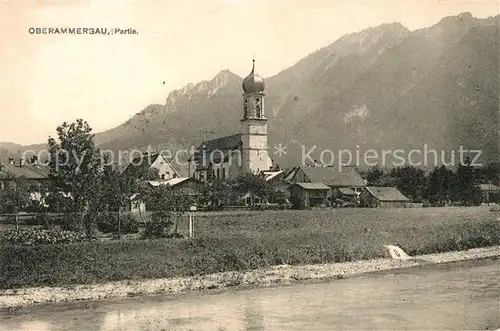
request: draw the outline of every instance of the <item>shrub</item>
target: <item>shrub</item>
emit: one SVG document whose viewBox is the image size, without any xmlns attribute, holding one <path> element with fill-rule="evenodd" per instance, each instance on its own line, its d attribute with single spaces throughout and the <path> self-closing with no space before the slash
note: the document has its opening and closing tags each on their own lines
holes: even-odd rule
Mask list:
<svg viewBox="0 0 500 331">
<path fill-rule="evenodd" d="M 20 245 L 24 246 L 54 244 L 64 244 L 97 239 L 94 237 L 89 237 L 79 232 L 51 229 L 53 230 L 31 229 L 21 229 L 19 230 L 9 230 L 2 233 L 0 237 L 0 242 L 3 244 Z"/>
<path fill-rule="evenodd" d="M 168 212 L 158 211 L 159 212 L 154 212 L 151 216 L 150 220 L 145 224 L 145 228 L 143 234 L 143 238 L 153 238 L 166 237 L 168 233 L 168 230 L 172 227 L 173 223 Z"/>
<path fill-rule="evenodd" d="M 97 226 L 98 230 L 104 233 L 118 233 L 118 217 L 116 213 L 101 213 L 98 217 L 97 222 Z M 138 222 L 134 220 L 130 214 L 125 215 L 121 215 L 120 220 L 120 230 L 121 234 L 125 234 L 136 233 L 139 231 L 139 226 Z"/>
</svg>

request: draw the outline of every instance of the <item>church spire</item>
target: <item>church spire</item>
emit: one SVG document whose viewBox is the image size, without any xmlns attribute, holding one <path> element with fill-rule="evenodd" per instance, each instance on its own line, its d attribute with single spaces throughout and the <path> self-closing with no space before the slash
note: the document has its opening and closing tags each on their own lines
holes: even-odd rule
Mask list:
<svg viewBox="0 0 500 331">
<path fill-rule="evenodd" d="M 264 91 L 265 85 L 263 78 L 256 74 L 255 71 L 255 57 L 253 57 L 252 64 L 252 70 L 248 76 L 243 80 L 242 87 L 245 93 L 261 93 Z"/>
</svg>

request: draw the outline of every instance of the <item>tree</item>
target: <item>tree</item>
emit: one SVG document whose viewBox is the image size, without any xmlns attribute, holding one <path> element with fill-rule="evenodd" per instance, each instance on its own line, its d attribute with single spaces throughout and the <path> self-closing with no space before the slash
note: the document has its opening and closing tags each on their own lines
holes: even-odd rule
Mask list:
<svg viewBox="0 0 500 331">
<path fill-rule="evenodd" d="M 49 228 L 51 224 L 50 223 L 47 214 L 50 210 L 50 206 L 47 201 L 47 199 L 50 195 L 50 183 L 44 182 L 37 184 L 31 188 L 32 199 L 29 207 L 31 211 L 35 212 L 37 215 L 38 221 L 42 220 L 46 228 Z"/>
<path fill-rule="evenodd" d="M 397 187 L 398 185 L 398 179 L 391 174 L 383 174 L 383 175 L 375 180 L 371 183 L 372 186 L 387 187 Z"/>
<path fill-rule="evenodd" d="M 364 177 L 368 182 L 369 185 L 373 185 L 375 183 L 385 175 L 385 173 L 378 165 L 376 166 L 371 167 L 363 173 Z"/>
<path fill-rule="evenodd" d="M 396 178 L 396 187 L 406 196 L 413 202 L 421 202 L 424 194 L 424 190 L 426 183 L 425 172 L 421 169 L 411 166 L 403 166 L 405 167 L 393 168 L 391 171 L 391 177 Z"/>
<path fill-rule="evenodd" d="M 15 215 L 16 230 L 19 230 L 19 212 L 24 208 L 28 207 L 31 202 L 31 193 L 32 189 L 24 177 L 20 177 L 18 178 L 10 178 L 9 181 L 4 190 L 0 190 L 0 211 L 3 213 L 9 213 Z"/>
<path fill-rule="evenodd" d="M 458 199 L 462 205 L 475 205 L 480 204 L 481 198 L 481 191 L 477 186 L 475 180 L 475 173 L 474 169 L 471 165 L 471 160 L 467 157 L 464 163 L 459 163 L 457 167 L 456 174 L 456 195 Z"/>
<path fill-rule="evenodd" d="M 427 179 L 424 195 L 427 200 L 434 205 L 444 205 L 446 202 L 454 200 L 455 196 L 454 192 L 456 184 L 456 180 L 455 175 L 452 171 L 448 169 L 443 165 L 440 167 L 435 167 L 429 175 Z"/>
<path fill-rule="evenodd" d="M 216 210 L 221 208 L 222 206 L 229 205 L 236 203 L 238 197 L 238 193 L 235 189 L 235 183 L 232 181 L 224 179 L 215 179 L 210 182 L 204 183 L 200 190 L 200 198 L 199 202 L 203 204 L 209 204 L 212 209 Z"/>
<path fill-rule="evenodd" d="M 250 194 L 251 202 L 252 206 L 254 203 L 255 197 L 258 197 L 263 200 L 267 198 L 268 194 L 268 185 L 264 177 L 262 176 L 249 173 L 244 173 L 236 178 L 234 183 L 234 187 L 236 191 L 241 195 Z"/>
<path fill-rule="evenodd" d="M 100 197 L 99 201 L 100 205 L 100 210 L 105 210 L 115 212 L 117 216 L 118 226 L 118 238 L 121 238 L 121 227 L 120 210 L 125 207 L 130 203 L 131 196 L 137 191 L 137 181 L 126 173 L 120 174 L 116 168 L 110 165 L 105 167 L 102 176 L 101 180 Z"/>
<path fill-rule="evenodd" d="M 48 140 L 50 159 L 49 165 L 50 169 L 49 179 L 53 184 L 53 190 L 57 192 L 66 192 L 70 193 L 72 201 L 71 211 L 79 226 L 83 230 L 88 232 L 93 231 L 95 224 L 95 217 L 97 210 L 97 195 L 102 164 L 99 149 L 95 147 L 94 136 L 91 132 L 92 130 L 88 123 L 79 118 L 76 122 L 69 124 L 65 122 L 57 128 L 58 141 L 50 136 Z"/>
<path fill-rule="evenodd" d="M 485 167 L 476 168 L 474 172 L 475 181 L 479 183 L 490 183 L 490 182 L 497 185 L 499 184 L 498 182 L 500 178 L 500 163 L 496 163 L 492 162 Z"/>
<path fill-rule="evenodd" d="M 268 199 L 269 197 L 269 202 L 281 204 L 283 204 L 287 202 L 287 194 L 282 190 L 280 190 L 275 188 L 268 190 L 269 194 Z"/>
<path fill-rule="evenodd" d="M 160 174 L 159 173 L 159 169 L 155 168 L 156 167 L 152 167 L 147 170 L 146 180 L 160 180 L 161 178 Z"/>
<path fill-rule="evenodd" d="M 160 227 L 156 231 L 158 235 L 164 235 L 165 227 L 170 227 L 171 230 L 168 236 L 178 236 L 178 228 L 181 217 L 188 211 L 190 210 L 190 207 L 196 204 L 196 197 L 185 193 L 183 191 L 174 189 L 169 185 L 160 185 L 156 187 L 144 187 L 139 190 L 139 197 L 145 202 L 149 209 L 153 211 L 151 216 L 153 224 L 156 223 Z"/>
</svg>

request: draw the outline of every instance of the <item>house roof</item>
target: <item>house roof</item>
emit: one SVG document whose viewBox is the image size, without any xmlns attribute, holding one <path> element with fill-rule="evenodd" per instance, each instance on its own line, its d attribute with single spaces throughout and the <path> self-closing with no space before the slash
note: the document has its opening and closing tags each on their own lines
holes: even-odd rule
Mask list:
<svg viewBox="0 0 500 331">
<path fill-rule="evenodd" d="M 341 194 L 346 195 L 357 195 L 357 194 L 353 189 L 349 188 L 339 187 L 341 188 L 337 188 Z"/>
<path fill-rule="evenodd" d="M 159 154 L 144 154 L 140 156 L 135 158 L 134 159 L 134 160 L 128 164 L 123 173 L 125 173 L 131 176 L 137 176 L 146 172 L 156 160 L 159 156 Z"/>
<path fill-rule="evenodd" d="M 293 184 L 296 185 L 304 189 L 309 190 L 329 190 L 330 188 L 330 187 L 322 183 L 309 183 L 299 182 L 301 183 L 297 183 Z"/>
<path fill-rule="evenodd" d="M 296 167 L 298 166 L 294 167 L 285 171 L 284 178 L 287 181 L 292 182 L 293 178 L 295 175 L 297 171 L 300 167 Z"/>
<path fill-rule="evenodd" d="M 228 136 L 222 137 L 202 142 L 197 148 L 194 153 L 189 159 L 189 161 L 196 160 L 202 157 L 202 152 L 206 153 L 210 153 L 216 150 L 224 151 L 228 151 L 233 150 L 239 148 L 241 141 L 241 134 L 235 134 Z"/>
<path fill-rule="evenodd" d="M 149 185 L 157 187 L 157 186 L 164 185 L 174 186 L 193 178 L 189 177 L 185 177 L 183 178 L 174 178 L 166 180 L 156 180 L 146 181 Z"/>
<path fill-rule="evenodd" d="M 13 164 L 7 163 L 9 164 L 2 164 L 0 168 L 1 168 L 0 173 L 0 177 L 7 178 L 12 176 L 17 178 L 22 177 L 29 179 L 44 179 L 48 178 L 49 172 L 49 168 L 43 165 L 39 165 L 25 164 L 21 166 L 18 164 Z"/>
<path fill-rule="evenodd" d="M 306 175 L 308 179 L 312 182 L 319 182 L 325 184 L 329 186 L 346 187 L 365 187 L 365 182 L 356 170 L 352 168 L 345 168 L 340 171 L 334 168 L 330 167 L 304 167 L 300 169 L 302 169 Z"/>
<path fill-rule="evenodd" d="M 148 173 L 146 172 L 161 155 L 157 153 L 152 153 L 150 154 L 144 154 L 134 159 L 125 169 L 123 173 L 129 175 L 133 177 L 138 177 Z M 166 158 L 162 156 L 165 161 L 169 163 L 172 169 L 178 177 L 179 176 L 178 172 Z"/>
<path fill-rule="evenodd" d="M 278 171 L 266 171 L 262 172 L 265 177 L 266 182 L 271 182 L 279 178 L 283 175 L 284 175 L 284 171 L 282 170 Z"/>
<path fill-rule="evenodd" d="M 376 198 L 381 201 L 409 201 L 409 199 L 402 194 L 396 187 L 366 187 L 367 191 Z"/>
<path fill-rule="evenodd" d="M 487 183 L 489 184 L 479 184 L 479 188 L 483 191 L 497 193 L 495 192 L 500 192 L 500 187 L 497 186 L 491 183 Z"/>
</svg>

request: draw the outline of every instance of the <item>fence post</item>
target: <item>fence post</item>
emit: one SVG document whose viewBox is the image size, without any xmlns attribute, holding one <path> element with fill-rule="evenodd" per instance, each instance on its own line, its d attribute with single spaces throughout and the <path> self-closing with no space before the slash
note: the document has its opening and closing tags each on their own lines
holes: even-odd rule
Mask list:
<svg viewBox="0 0 500 331">
<path fill-rule="evenodd" d="M 192 238 L 193 236 L 193 226 L 192 213 L 189 213 L 189 217 L 188 215 L 189 221 L 189 237 Z"/>
<path fill-rule="evenodd" d="M 189 236 L 190 238 L 194 237 L 194 233 L 193 218 L 194 218 L 193 211 L 196 211 L 197 209 L 198 208 L 194 205 L 190 207 L 189 218 Z"/>
</svg>

